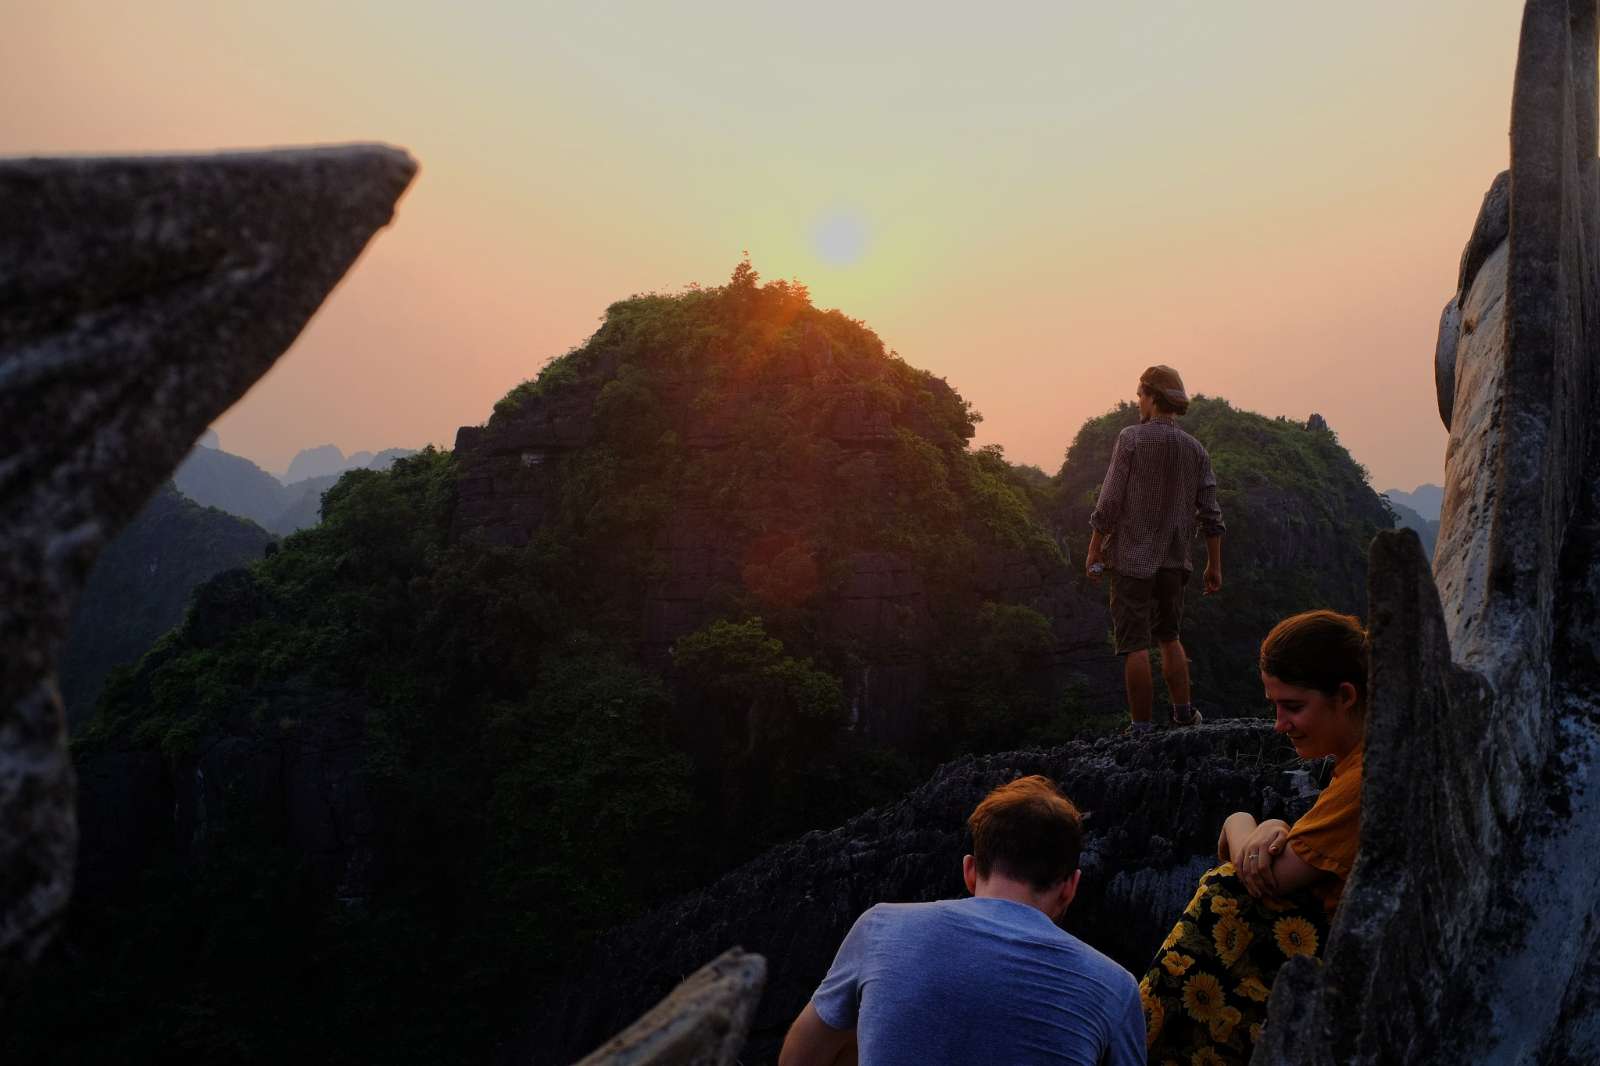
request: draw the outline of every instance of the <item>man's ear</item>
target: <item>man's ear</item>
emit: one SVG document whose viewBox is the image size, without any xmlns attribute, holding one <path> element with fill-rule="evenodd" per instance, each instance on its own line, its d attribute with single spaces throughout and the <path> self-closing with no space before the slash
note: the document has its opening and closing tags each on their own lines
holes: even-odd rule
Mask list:
<svg viewBox="0 0 1600 1066">
<path fill-rule="evenodd" d="M 963 878 L 968 892 L 975 895 L 977 886 L 977 871 L 975 858 L 972 854 L 968 854 L 963 857 L 962 866 Z"/>
<path fill-rule="evenodd" d="M 1063 882 L 1060 892 L 1060 909 L 1063 914 L 1074 900 L 1078 889 L 1081 876 L 1081 869 L 1077 869 Z"/>
</svg>

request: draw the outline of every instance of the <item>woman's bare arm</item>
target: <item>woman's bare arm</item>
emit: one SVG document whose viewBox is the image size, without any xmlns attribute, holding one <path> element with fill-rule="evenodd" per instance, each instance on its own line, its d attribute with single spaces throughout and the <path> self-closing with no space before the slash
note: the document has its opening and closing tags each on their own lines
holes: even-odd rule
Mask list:
<svg viewBox="0 0 1600 1066">
<path fill-rule="evenodd" d="M 1247 812 L 1240 811 L 1232 814 L 1224 821 L 1219 837 L 1218 846 L 1218 860 L 1225 862 L 1234 862 L 1236 866 L 1244 853 L 1243 847 L 1249 836 L 1257 828 L 1254 816 Z"/>
<path fill-rule="evenodd" d="M 1309 864 L 1296 854 L 1291 844 L 1283 848 L 1281 853 L 1271 858 L 1266 877 L 1272 895 L 1281 897 L 1307 887 L 1322 879 L 1333 876 L 1329 872 Z"/>
</svg>

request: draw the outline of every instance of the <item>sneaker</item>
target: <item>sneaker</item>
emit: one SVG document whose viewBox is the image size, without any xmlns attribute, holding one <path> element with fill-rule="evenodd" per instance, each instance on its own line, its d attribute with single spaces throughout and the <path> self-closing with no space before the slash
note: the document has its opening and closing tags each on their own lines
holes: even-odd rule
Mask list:
<svg viewBox="0 0 1600 1066">
<path fill-rule="evenodd" d="M 1203 717 L 1200 711 L 1191 705 L 1191 713 L 1189 717 L 1181 719 L 1178 716 L 1175 708 L 1169 711 L 1169 716 L 1173 726 L 1178 727 L 1198 726 L 1203 723 Z"/>
</svg>

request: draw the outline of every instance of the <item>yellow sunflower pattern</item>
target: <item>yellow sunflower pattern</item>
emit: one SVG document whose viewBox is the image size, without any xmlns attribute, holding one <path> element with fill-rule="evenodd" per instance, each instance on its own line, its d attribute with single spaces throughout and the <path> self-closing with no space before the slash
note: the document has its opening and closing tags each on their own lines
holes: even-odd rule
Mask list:
<svg viewBox="0 0 1600 1066">
<path fill-rule="evenodd" d="M 1213 1018 L 1217 1017 L 1224 1004 L 1222 985 L 1216 977 L 1208 973 L 1197 973 L 1184 982 L 1182 994 L 1185 1012 L 1196 1021 L 1209 1023 Z"/>
<path fill-rule="evenodd" d="M 1151 997 L 1143 985 L 1141 985 L 1141 1003 L 1144 1013 L 1147 1030 L 1147 1047 L 1158 1038 L 1164 1026 L 1165 1016 L 1165 1006 L 1160 999 Z"/>
<path fill-rule="evenodd" d="M 1262 1004 L 1267 1000 L 1271 989 L 1257 976 L 1251 975 L 1240 981 L 1236 988 L 1237 993 L 1247 997 L 1251 1000 Z"/>
<path fill-rule="evenodd" d="M 1209 903 L 1211 912 L 1218 915 L 1233 915 L 1238 913 L 1238 901 L 1230 897 L 1219 895 L 1213 895 Z"/>
<path fill-rule="evenodd" d="M 1224 966 L 1232 966 L 1244 952 L 1254 937 L 1247 923 L 1240 919 L 1236 913 L 1224 913 L 1217 923 L 1212 934 L 1217 953 Z"/>
<path fill-rule="evenodd" d="M 1316 928 L 1302 916 L 1288 916 L 1277 920 L 1274 924 L 1273 930 L 1277 945 L 1286 957 L 1297 955 L 1316 955 L 1319 945 L 1319 940 Z"/>
<path fill-rule="evenodd" d="M 1229 863 L 1207 872 L 1184 914 L 1165 941 L 1140 986 L 1151 1063 L 1197 1066 L 1232 1066 L 1247 1063 L 1265 1025 L 1267 1000 L 1279 967 L 1293 954 L 1317 955 L 1326 939 L 1328 920 L 1320 904 L 1308 895 L 1275 902 L 1250 898 Z"/>
</svg>

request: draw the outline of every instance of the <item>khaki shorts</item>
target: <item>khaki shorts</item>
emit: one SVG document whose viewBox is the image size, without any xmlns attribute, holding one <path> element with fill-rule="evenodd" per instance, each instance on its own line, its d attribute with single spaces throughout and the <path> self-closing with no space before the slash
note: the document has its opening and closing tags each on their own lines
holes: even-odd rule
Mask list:
<svg viewBox="0 0 1600 1066">
<path fill-rule="evenodd" d="M 1116 652 L 1122 655 L 1147 649 L 1155 643 L 1177 640 L 1182 617 L 1184 588 L 1190 571 L 1177 568 L 1163 568 L 1148 578 L 1129 578 L 1109 571 L 1110 607 Z"/>
</svg>

